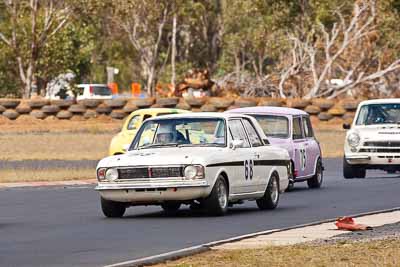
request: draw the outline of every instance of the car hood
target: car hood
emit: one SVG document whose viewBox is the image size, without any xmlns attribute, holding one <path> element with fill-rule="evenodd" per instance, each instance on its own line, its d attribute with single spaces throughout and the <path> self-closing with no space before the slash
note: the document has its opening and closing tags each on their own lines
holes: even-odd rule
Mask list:
<svg viewBox="0 0 400 267">
<path fill-rule="evenodd" d="M 167 148 L 146 149 L 129 151 L 125 154 L 108 157 L 101 160 L 98 164 L 97 168 L 101 167 L 132 166 L 166 165 L 175 165 L 198 164 L 203 164 L 205 165 L 213 160 L 213 155 L 220 154 L 217 152 L 222 152 L 224 148 L 210 147 L 165 147 Z"/>
<path fill-rule="evenodd" d="M 400 129 L 399 125 L 387 124 L 383 125 L 372 125 L 360 127 L 360 126 L 354 128 L 354 132 L 355 132 L 359 133 L 361 137 L 365 140 L 380 140 L 384 141 L 391 140 L 400 140 Z"/>
</svg>

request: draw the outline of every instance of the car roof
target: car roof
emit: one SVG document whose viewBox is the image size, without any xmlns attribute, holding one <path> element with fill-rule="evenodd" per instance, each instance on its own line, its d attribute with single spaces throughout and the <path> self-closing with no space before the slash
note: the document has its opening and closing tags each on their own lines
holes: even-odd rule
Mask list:
<svg viewBox="0 0 400 267">
<path fill-rule="evenodd" d="M 104 86 L 108 87 L 108 85 L 106 84 L 79 84 L 76 86 L 80 87 L 89 86 Z"/>
<path fill-rule="evenodd" d="M 380 104 L 391 103 L 400 104 L 400 98 L 388 98 L 384 99 L 380 99 L 366 100 L 361 102 L 360 105 L 371 104 Z"/>
<path fill-rule="evenodd" d="M 150 120 L 166 119 L 173 118 L 219 118 L 223 119 L 236 118 L 240 117 L 241 118 L 252 118 L 248 116 L 243 114 L 226 113 L 214 112 L 190 112 L 192 113 L 187 113 L 173 114 L 165 115 L 161 117 L 157 117 L 149 119 Z"/>
<path fill-rule="evenodd" d="M 244 113 L 255 114 L 253 113 L 262 114 L 266 114 L 287 115 L 308 115 L 308 113 L 302 110 L 297 109 L 293 108 L 282 107 L 262 106 L 255 106 L 257 107 L 253 107 L 239 108 L 226 111 L 228 113 Z"/>
<path fill-rule="evenodd" d="M 192 111 L 186 110 L 175 108 L 144 108 L 131 112 L 134 113 L 151 113 L 164 112 L 168 112 L 175 111 L 185 113 L 189 113 Z"/>
</svg>

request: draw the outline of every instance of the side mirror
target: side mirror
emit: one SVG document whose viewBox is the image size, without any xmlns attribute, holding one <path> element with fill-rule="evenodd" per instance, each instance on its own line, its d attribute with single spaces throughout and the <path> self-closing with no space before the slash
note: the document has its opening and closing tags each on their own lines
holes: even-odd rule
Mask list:
<svg viewBox="0 0 400 267">
<path fill-rule="evenodd" d="M 267 140 L 269 139 L 263 139 L 264 144 L 270 145 L 269 144 L 271 143 Z"/>
<path fill-rule="evenodd" d="M 121 149 L 125 152 L 127 152 L 129 150 L 130 144 L 126 144 L 122 146 L 124 147 Z"/>
<path fill-rule="evenodd" d="M 343 123 L 343 129 L 348 130 L 352 127 L 351 126 L 349 123 Z"/>
<path fill-rule="evenodd" d="M 237 148 L 243 147 L 244 141 L 242 140 L 233 140 L 230 145 L 230 148 L 234 150 Z"/>
</svg>

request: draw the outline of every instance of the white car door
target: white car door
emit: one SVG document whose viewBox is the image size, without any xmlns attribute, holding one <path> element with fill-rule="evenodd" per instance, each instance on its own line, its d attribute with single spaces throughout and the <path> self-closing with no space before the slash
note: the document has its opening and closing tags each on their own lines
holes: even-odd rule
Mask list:
<svg viewBox="0 0 400 267">
<path fill-rule="evenodd" d="M 241 194 L 246 193 L 253 192 L 254 184 L 253 180 L 254 176 L 254 153 L 249 141 L 243 125 L 240 119 L 230 119 L 229 122 L 229 129 L 231 136 L 232 140 L 239 140 L 243 142 L 241 146 L 237 147 L 230 151 L 230 157 L 232 161 L 231 167 L 234 169 L 234 176 L 231 183 L 233 194 Z"/>
<path fill-rule="evenodd" d="M 264 190 L 268 180 L 268 176 L 272 167 L 265 159 L 268 158 L 272 155 L 266 155 L 265 148 L 261 139 L 253 125 L 249 119 L 243 119 L 243 123 L 246 131 L 249 138 L 250 143 L 253 149 L 252 150 L 251 156 L 254 163 L 253 171 L 252 186 L 252 191 L 256 192 Z"/>
</svg>

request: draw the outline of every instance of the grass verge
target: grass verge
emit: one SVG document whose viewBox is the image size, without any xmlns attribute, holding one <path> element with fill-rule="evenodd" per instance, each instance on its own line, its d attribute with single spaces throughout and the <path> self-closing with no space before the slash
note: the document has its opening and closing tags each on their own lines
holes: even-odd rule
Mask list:
<svg viewBox="0 0 400 267">
<path fill-rule="evenodd" d="M 262 249 L 234 250 L 226 251 L 211 251 L 178 260 L 156 265 L 158 267 L 177 266 L 181 267 L 210 266 L 250 266 L 294 266 L 292 267 L 304 266 L 400 266 L 400 239 L 388 239 L 384 240 L 363 242 L 346 242 L 329 245 L 304 245 L 267 247 Z"/>
<path fill-rule="evenodd" d="M 43 133 L 7 134 L 0 135 L 0 160 L 49 160 L 53 159 L 64 160 L 98 160 L 108 155 L 108 148 L 111 140 L 115 133 L 89 133 L 60 132 L 58 133 Z M 343 157 L 343 144 L 346 132 L 337 130 L 319 130 L 315 132 L 322 148 L 323 157 Z"/>
<path fill-rule="evenodd" d="M 10 134 L 0 135 L 0 160 L 47 160 L 51 159 L 68 160 L 84 160 L 82 159 L 98 160 L 106 156 L 107 156 L 109 144 L 114 134 L 110 133 L 95 134 L 89 133 L 69 133 L 65 132 L 56 134 L 52 133 L 37 134 L 31 133 L 21 135 L 19 134 Z"/>
<path fill-rule="evenodd" d="M 58 181 L 79 180 L 94 179 L 96 176 L 94 169 L 59 169 L 37 170 L 30 170 L 22 169 L 20 170 L 0 170 L 0 183 L 25 182 L 47 182 Z"/>
</svg>

